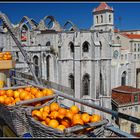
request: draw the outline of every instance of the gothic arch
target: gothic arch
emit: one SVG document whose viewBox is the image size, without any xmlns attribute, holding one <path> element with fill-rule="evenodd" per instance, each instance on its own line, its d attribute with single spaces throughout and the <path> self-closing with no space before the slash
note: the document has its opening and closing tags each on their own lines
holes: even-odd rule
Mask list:
<svg viewBox="0 0 140 140">
<path fill-rule="evenodd" d="M 31 29 L 37 28 L 36 27 L 36 26 L 34 22 L 29 18 L 26 16 L 24 16 L 19 23 L 19 29 L 24 22 L 25 24 L 25 20 L 27 25 L 28 22 L 31 27 Z"/>
<path fill-rule="evenodd" d="M 50 46 L 51 45 L 50 41 L 47 41 L 46 44 L 46 46 Z"/>
<path fill-rule="evenodd" d="M 68 45 L 70 48 L 70 52 L 73 53 L 74 53 L 74 43 L 73 42 L 69 42 L 69 45 Z"/>
<path fill-rule="evenodd" d="M 103 95 L 104 95 L 104 83 L 102 74 L 100 72 L 100 94 Z"/>
<path fill-rule="evenodd" d="M 87 74 L 84 74 L 82 81 L 82 96 L 87 95 L 91 94 L 90 93 L 90 78 L 89 74 L 85 73 Z"/>
<path fill-rule="evenodd" d="M 79 29 L 75 26 L 77 25 L 72 24 L 74 23 L 72 22 L 70 20 L 66 21 L 66 22 L 63 27 L 63 30 L 76 31 Z M 69 24 L 70 26 L 67 30 L 66 28 Z"/>
<path fill-rule="evenodd" d="M 83 53 L 84 52 L 89 52 L 89 46 L 90 46 L 89 42 L 85 41 L 82 46 Z"/>
<path fill-rule="evenodd" d="M 34 55 L 33 59 L 34 65 L 35 63 L 34 67 L 35 73 L 38 78 L 39 74 L 39 59 L 37 55 Z"/>
<path fill-rule="evenodd" d="M 126 71 L 124 71 L 121 76 L 121 85 L 123 85 L 121 86 L 126 85 L 126 78 L 127 74 Z"/>
<path fill-rule="evenodd" d="M 74 90 L 74 76 L 71 72 L 71 75 L 70 73 L 68 79 L 70 88 Z"/>
<path fill-rule="evenodd" d="M 50 80 L 50 64 L 51 56 L 49 54 L 46 58 L 46 70 L 47 68 L 46 73 L 47 71 L 46 76 L 47 74 L 47 80 Z"/>
</svg>

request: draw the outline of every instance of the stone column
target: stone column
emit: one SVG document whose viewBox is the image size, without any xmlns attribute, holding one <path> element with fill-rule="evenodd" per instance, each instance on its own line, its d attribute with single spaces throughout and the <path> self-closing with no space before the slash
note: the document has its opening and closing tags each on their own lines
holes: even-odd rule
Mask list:
<svg viewBox="0 0 140 140">
<path fill-rule="evenodd" d="M 80 56 L 80 45 L 75 45 L 74 56 L 74 70 L 75 84 L 75 97 L 80 99 L 81 97 L 81 71 Z M 78 103 L 75 104 L 80 108 L 81 108 L 81 105 Z"/>
</svg>

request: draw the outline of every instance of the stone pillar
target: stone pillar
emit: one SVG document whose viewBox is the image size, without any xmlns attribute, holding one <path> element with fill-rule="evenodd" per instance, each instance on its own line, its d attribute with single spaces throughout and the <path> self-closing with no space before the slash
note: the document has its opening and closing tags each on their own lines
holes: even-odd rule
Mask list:
<svg viewBox="0 0 140 140">
<path fill-rule="evenodd" d="M 80 56 L 80 45 L 75 45 L 74 56 L 74 77 L 76 77 L 75 80 L 75 97 L 80 99 L 81 97 L 81 71 Z M 80 108 L 81 108 L 81 105 L 78 103 L 75 104 Z"/>
</svg>

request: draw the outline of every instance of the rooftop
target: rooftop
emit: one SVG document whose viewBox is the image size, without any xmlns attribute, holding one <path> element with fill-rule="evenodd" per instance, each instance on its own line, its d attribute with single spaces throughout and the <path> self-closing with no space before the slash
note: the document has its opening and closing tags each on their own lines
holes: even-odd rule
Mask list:
<svg viewBox="0 0 140 140">
<path fill-rule="evenodd" d="M 106 2 L 101 2 L 101 3 L 98 7 L 93 10 L 93 12 L 104 11 L 102 10 L 107 10 L 114 11 L 112 10 L 114 9 L 109 6 L 108 5 Z"/>
<path fill-rule="evenodd" d="M 135 88 L 130 86 L 119 86 L 119 87 L 112 89 L 112 98 L 117 104 L 121 105 L 131 103 L 131 97 L 133 93 L 140 92 L 140 89 Z"/>
</svg>

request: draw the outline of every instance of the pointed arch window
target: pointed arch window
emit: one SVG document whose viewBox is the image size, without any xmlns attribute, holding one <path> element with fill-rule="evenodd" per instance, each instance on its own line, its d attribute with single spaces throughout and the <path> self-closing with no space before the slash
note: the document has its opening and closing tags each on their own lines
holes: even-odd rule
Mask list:
<svg viewBox="0 0 140 140">
<path fill-rule="evenodd" d="M 121 83 L 122 87 L 124 85 L 126 85 L 126 72 L 125 70 L 122 74 L 121 79 Z"/>
<path fill-rule="evenodd" d="M 50 80 L 50 58 L 51 58 L 49 54 L 46 58 L 46 63 L 47 75 L 47 80 Z"/>
<path fill-rule="evenodd" d="M 50 46 L 51 44 L 49 40 L 46 44 L 46 46 Z"/>
<path fill-rule="evenodd" d="M 34 56 L 33 59 L 33 61 L 35 65 L 34 67 L 35 71 L 35 74 L 38 78 L 39 74 L 39 68 L 38 63 L 39 65 L 39 60 L 38 56 Z"/>
<path fill-rule="evenodd" d="M 103 15 L 101 15 L 101 23 L 103 23 Z"/>
<path fill-rule="evenodd" d="M 89 44 L 86 40 L 83 44 L 83 48 L 82 46 L 83 52 L 89 52 Z"/>
<path fill-rule="evenodd" d="M 103 95 L 104 95 L 104 89 L 103 91 L 104 87 L 103 78 L 101 72 L 100 75 L 100 94 Z"/>
<path fill-rule="evenodd" d="M 96 21 L 98 24 L 98 16 L 96 16 Z"/>
<path fill-rule="evenodd" d="M 85 95 L 89 95 L 90 91 L 89 87 L 90 89 L 90 78 L 88 74 L 85 74 L 83 77 L 82 83 L 83 91 L 82 90 L 83 94 L 83 97 Z"/>
<path fill-rule="evenodd" d="M 111 22 L 112 18 L 111 20 L 111 15 L 109 15 L 109 23 L 111 23 Z"/>
<path fill-rule="evenodd" d="M 74 45 L 71 41 L 69 45 L 70 45 L 70 52 L 73 53 L 74 53 Z"/>
<path fill-rule="evenodd" d="M 68 78 L 69 82 L 70 88 L 74 90 L 74 76 L 75 75 L 71 74 L 69 76 L 69 80 Z"/>
</svg>

